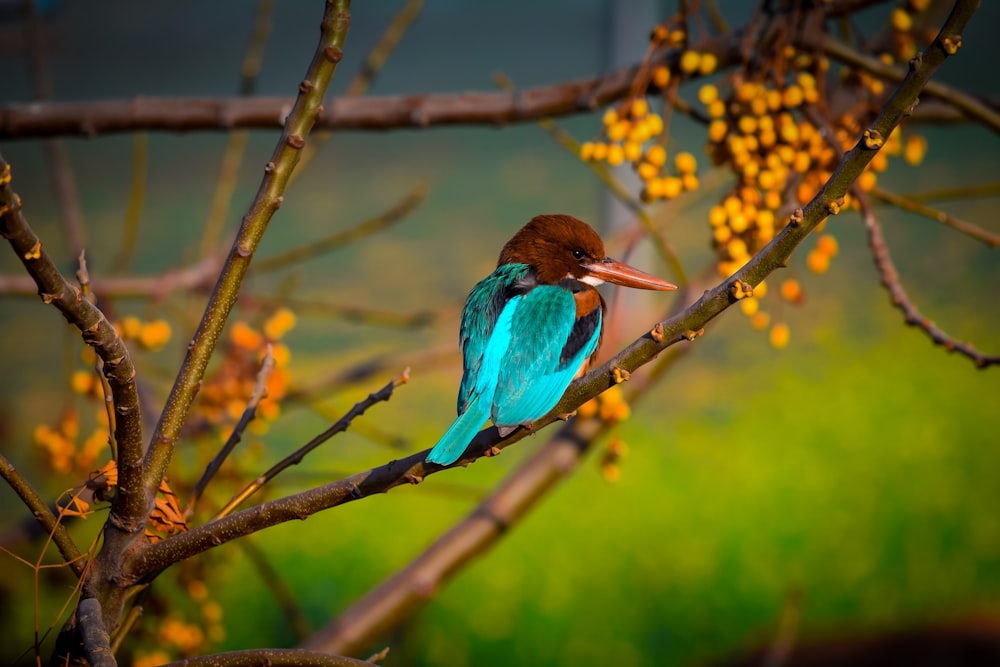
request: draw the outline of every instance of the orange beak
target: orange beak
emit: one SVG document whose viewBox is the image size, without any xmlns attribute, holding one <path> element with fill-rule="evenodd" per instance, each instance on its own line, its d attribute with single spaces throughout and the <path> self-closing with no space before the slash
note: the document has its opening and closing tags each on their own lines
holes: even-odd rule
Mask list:
<svg viewBox="0 0 1000 667">
<path fill-rule="evenodd" d="M 676 285 L 641 271 L 631 266 L 606 257 L 605 259 L 585 266 L 591 274 L 600 279 L 612 283 L 628 287 L 650 290 L 666 291 L 678 289 Z"/>
</svg>

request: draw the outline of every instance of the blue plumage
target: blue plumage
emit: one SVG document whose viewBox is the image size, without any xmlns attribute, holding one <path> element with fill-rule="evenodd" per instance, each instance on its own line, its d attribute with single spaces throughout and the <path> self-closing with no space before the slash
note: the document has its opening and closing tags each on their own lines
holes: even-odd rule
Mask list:
<svg viewBox="0 0 1000 667">
<path fill-rule="evenodd" d="M 542 418 L 555 407 L 571 382 L 596 353 L 600 345 L 604 304 L 593 285 L 605 280 L 646 289 L 673 289 L 673 285 L 605 257 L 602 241 L 590 227 L 573 217 L 556 215 L 535 217 L 504 246 L 497 269 L 473 288 L 463 308 L 460 336 L 463 358 L 463 375 L 457 402 L 459 416 L 427 455 L 427 462 L 448 465 L 458 460 L 474 436 L 489 418 L 497 425 L 501 435 Z"/>
</svg>

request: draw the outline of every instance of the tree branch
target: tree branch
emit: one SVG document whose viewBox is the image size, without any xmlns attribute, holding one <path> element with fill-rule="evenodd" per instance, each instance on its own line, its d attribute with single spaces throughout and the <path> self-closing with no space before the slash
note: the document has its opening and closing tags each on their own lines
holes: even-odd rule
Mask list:
<svg viewBox="0 0 1000 667">
<path fill-rule="evenodd" d="M 371 667 L 371 663 L 348 657 L 298 649 L 251 649 L 196 657 L 170 663 L 162 667 L 258 667 L 265 665 L 272 667 Z"/>
<path fill-rule="evenodd" d="M 0 156 L 0 232 L 8 241 L 34 283 L 43 302 L 54 305 L 70 323 L 80 330 L 84 342 L 93 348 L 104 364 L 104 371 L 113 395 L 116 414 L 114 434 L 118 447 L 119 488 L 113 500 L 107 524 L 110 530 L 119 530 L 131 534 L 142 531 L 147 503 L 142 484 L 142 428 L 134 366 L 125 345 L 101 310 L 81 295 L 80 291 L 63 277 L 24 218 L 20 199 L 10 188 L 11 166 Z"/>
<path fill-rule="evenodd" d="M 625 97 L 630 91 L 638 66 L 631 66 L 602 76 L 506 92 L 473 92 L 373 97 L 336 97 L 316 118 L 315 130 L 375 131 L 448 125 L 503 125 L 589 112 Z M 172 98 L 136 97 L 130 100 L 50 103 L 13 103 L 0 106 L 0 139 L 67 135 L 93 137 L 105 134 L 149 130 L 181 132 L 246 128 L 267 129 L 280 128 L 292 102 L 286 98 Z M 742 32 L 734 31 L 723 36 L 707 39 L 694 46 L 699 52 L 716 54 L 721 66 L 738 61 Z"/>
<path fill-rule="evenodd" d="M 914 326 L 925 332 L 936 345 L 940 345 L 949 351 L 958 352 L 972 360 L 978 368 L 986 368 L 991 365 L 1000 364 L 1000 356 L 984 354 L 968 343 L 958 342 L 921 314 L 909 298 L 900 282 L 898 273 L 892 260 L 878 220 L 866 194 L 858 193 L 869 244 L 881 282 L 888 292 L 893 305 L 903 313 L 907 325 Z"/>
<path fill-rule="evenodd" d="M 100 602 L 95 598 L 85 598 L 80 600 L 77 610 L 76 617 L 83 643 L 84 652 L 91 667 L 116 667 L 117 663 L 111 650 L 109 635 L 104 625 Z"/>
</svg>

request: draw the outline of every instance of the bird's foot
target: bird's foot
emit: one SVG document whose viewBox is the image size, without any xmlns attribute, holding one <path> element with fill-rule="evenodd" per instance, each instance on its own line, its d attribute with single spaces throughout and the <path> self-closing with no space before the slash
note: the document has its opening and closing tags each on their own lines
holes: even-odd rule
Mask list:
<svg viewBox="0 0 1000 667">
<path fill-rule="evenodd" d="M 561 413 L 557 415 L 557 419 L 563 421 L 567 421 L 571 418 L 577 415 L 578 410 L 574 410 L 566 413 Z"/>
<path fill-rule="evenodd" d="M 502 450 L 495 446 L 493 446 L 485 451 L 485 457 L 494 457 L 500 454 Z"/>
</svg>

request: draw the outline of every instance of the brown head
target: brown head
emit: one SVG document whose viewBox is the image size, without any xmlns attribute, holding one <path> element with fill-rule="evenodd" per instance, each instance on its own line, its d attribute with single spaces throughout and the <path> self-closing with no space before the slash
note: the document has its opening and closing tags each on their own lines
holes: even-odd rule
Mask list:
<svg viewBox="0 0 1000 667">
<path fill-rule="evenodd" d="M 606 281 L 629 287 L 661 291 L 677 289 L 674 285 L 606 256 L 603 242 L 600 237 L 589 225 L 574 217 L 562 214 L 536 216 L 516 233 L 506 244 L 500 254 L 498 265 L 517 263 L 527 264 L 533 267 L 540 282 L 544 284 L 554 284 L 565 278 L 570 277 L 592 285 Z"/>
</svg>

